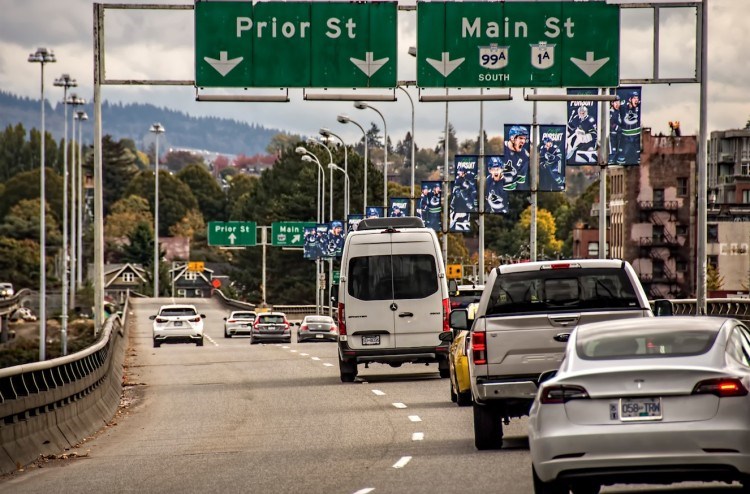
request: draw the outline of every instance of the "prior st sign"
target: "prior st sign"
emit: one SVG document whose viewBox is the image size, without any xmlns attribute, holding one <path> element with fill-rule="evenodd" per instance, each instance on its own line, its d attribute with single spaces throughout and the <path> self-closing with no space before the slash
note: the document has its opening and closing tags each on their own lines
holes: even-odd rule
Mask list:
<svg viewBox="0 0 750 494">
<path fill-rule="evenodd" d="M 396 87 L 396 78 L 397 2 L 304 2 L 200 1 L 195 3 L 195 79 L 197 87 Z"/>
<path fill-rule="evenodd" d="M 421 87 L 613 87 L 619 85 L 619 39 L 620 27 L 619 6 L 606 4 L 602 1 L 578 2 L 420 2 L 418 4 L 417 47 L 417 84 Z"/>
</svg>

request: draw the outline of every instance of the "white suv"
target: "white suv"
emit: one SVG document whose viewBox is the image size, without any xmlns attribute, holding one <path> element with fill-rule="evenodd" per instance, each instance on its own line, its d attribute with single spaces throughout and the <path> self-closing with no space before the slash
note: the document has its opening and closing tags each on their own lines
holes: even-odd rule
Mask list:
<svg viewBox="0 0 750 494">
<path fill-rule="evenodd" d="M 157 315 L 152 315 L 149 319 L 153 320 L 153 345 L 156 349 L 163 343 L 194 343 L 198 346 L 203 346 L 203 337 L 204 327 L 203 320 L 206 315 L 198 313 L 195 305 L 185 305 L 176 304 L 161 306 Z"/>
</svg>

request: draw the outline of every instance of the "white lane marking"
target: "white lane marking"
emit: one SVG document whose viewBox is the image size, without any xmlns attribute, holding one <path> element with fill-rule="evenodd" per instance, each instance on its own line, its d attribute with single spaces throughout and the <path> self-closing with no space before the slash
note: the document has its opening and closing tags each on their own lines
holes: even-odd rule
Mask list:
<svg viewBox="0 0 750 494">
<path fill-rule="evenodd" d="M 393 465 L 393 468 L 402 468 L 413 458 L 410 456 L 406 456 L 401 458 Z"/>
<path fill-rule="evenodd" d="M 375 490 L 374 488 L 365 488 L 360 490 L 359 490 L 352 494 L 367 494 Z"/>
<path fill-rule="evenodd" d="M 209 336 L 208 335 L 204 335 L 205 340 L 206 339 L 213 344 L 213 345 L 218 347 L 220 345 Z"/>
<path fill-rule="evenodd" d="M 403 409 L 407 408 L 407 406 L 405 404 L 396 402 L 398 403 L 396 403 L 391 404 L 396 408 Z"/>
<path fill-rule="evenodd" d="M 420 417 L 417 415 L 411 415 L 408 417 L 411 422 L 420 422 L 422 421 Z"/>
<path fill-rule="evenodd" d="M 309 356 L 309 354 L 305 353 L 299 353 L 300 356 Z"/>
<path fill-rule="evenodd" d="M 311 357 L 311 360 L 318 361 L 321 359 L 318 357 Z"/>
<path fill-rule="evenodd" d="M 335 364 L 327 363 L 327 362 L 322 365 L 329 367 L 331 367 Z"/>
<path fill-rule="evenodd" d="M 287 349 L 291 347 L 284 345 L 286 346 L 283 346 L 280 348 Z"/>
<path fill-rule="evenodd" d="M 374 389 L 371 391 L 376 395 L 380 396 L 384 396 L 386 393 L 380 390 Z"/>
<path fill-rule="evenodd" d="M 290 350 L 291 353 L 297 353 L 297 350 Z"/>
<path fill-rule="evenodd" d="M 420 432 L 416 432 L 412 434 L 412 440 L 415 441 L 422 441 L 424 438 L 424 433 Z"/>
</svg>

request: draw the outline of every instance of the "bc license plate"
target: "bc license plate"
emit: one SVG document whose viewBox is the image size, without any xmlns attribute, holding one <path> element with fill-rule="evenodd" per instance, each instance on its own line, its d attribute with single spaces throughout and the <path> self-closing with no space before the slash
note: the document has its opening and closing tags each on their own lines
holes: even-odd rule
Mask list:
<svg viewBox="0 0 750 494">
<path fill-rule="evenodd" d="M 182 321 L 175 321 L 174 324 L 174 326 L 182 326 Z"/>
<path fill-rule="evenodd" d="M 362 344 L 363 346 L 368 345 L 379 345 L 380 343 L 380 335 L 370 335 L 366 336 L 362 336 Z"/>
<path fill-rule="evenodd" d="M 325 336 L 322 334 L 316 334 L 316 338 L 322 339 Z"/>
<path fill-rule="evenodd" d="M 620 421 L 637 421 L 662 420 L 662 405 L 660 397 L 652 398 L 626 399 L 626 398 L 620 399 L 617 407 Z"/>
</svg>

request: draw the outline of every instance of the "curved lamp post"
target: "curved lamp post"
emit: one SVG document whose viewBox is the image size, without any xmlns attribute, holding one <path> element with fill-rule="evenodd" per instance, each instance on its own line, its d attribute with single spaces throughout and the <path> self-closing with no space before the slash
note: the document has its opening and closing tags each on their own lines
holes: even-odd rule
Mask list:
<svg viewBox="0 0 750 494">
<path fill-rule="evenodd" d="M 155 134 L 156 138 L 155 145 L 155 159 L 154 161 L 155 173 L 154 228 L 154 298 L 159 296 L 159 213 L 159 135 L 165 132 L 165 128 L 159 123 L 155 123 L 150 127 L 149 131 Z"/>
<path fill-rule="evenodd" d="M 76 277 L 78 286 L 83 286 L 83 272 L 83 221 L 84 199 L 82 153 L 83 146 L 82 143 L 82 125 L 84 121 L 88 120 L 88 116 L 85 111 L 80 110 L 76 112 L 76 118 L 78 121 L 78 182 L 77 186 L 78 192 L 77 223 L 78 223 L 77 256 L 77 270 Z"/>
<path fill-rule="evenodd" d="M 70 213 L 70 277 L 69 300 L 69 307 L 74 308 L 76 304 L 77 276 L 77 272 L 79 268 L 79 252 L 77 248 L 78 244 L 79 229 L 76 218 L 76 212 L 78 208 L 78 181 L 77 177 L 80 164 L 76 165 L 78 151 L 74 144 L 71 155 L 71 178 L 70 182 L 71 196 L 69 209 Z M 72 127 L 71 142 L 75 143 L 76 139 L 76 123 L 78 119 L 76 107 L 84 104 L 85 100 L 79 97 L 75 94 L 71 94 L 64 102 L 67 108 L 68 104 L 73 107 L 72 118 Z M 78 286 L 82 285 L 79 281 Z"/>
<path fill-rule="evenodd" d="M 407 96 L 410 102 L 411 108 L 411 158 L 410 169 L 411 173 L 410 204 L 410 212 L 411 216 L 415 216 L 415 204 L 416 200 L 415 193 L 415 166 L 416 161 L 415 150 L 415 138 L 414 134 L 415 130 L 415 108 L 413 100 L 410 94 L 403 86 L 399 85 L 398 89 L 402 90 Z"/>
<path fill-rule="evenodd" d="M 368 155 L 368 140 L 367 135 L 363 127 L 358 123 L 346 115 L 341 114 L 337 116 L 337 121 L 344 124 L 351 123 L 357 126 L 362 131 L 364 140 L 364 166 L 363 205 L 363 214 L 366 214 L 367 202 L 367 177 Z"/>
<path fill-rule="evenodd" d="M 29 63 L 39 63 L 41 68 L 41 128 L 40 173 L 40 259 L 39 316 L 40 337 L 39 360 L 44 361 L 46 357 L 45 351 L 46 333 L 46 229 L 45 215 L 46 211 L 45 192 L 45 146 L 46 142 L 45 121 L 44 76 L 44 67 L 46 63 L 55 63 L 56 59 L 54 53 L 46 48 L 41 47 L 27 57 Z"/>
<path fill-rule="evenodd" d="M 374 107 L 361 101 L 358 101 L 354 103 L 355 108 L 360 109 L 366 109 L 368 108 L 374 110 L 382 119 L 384 126 L 384 154 L 383 177 L 384 175 L 383 184 L 384 192 L 383 205 L 387 210 L 388 202 L 387 184 L 388 180 L 387 178 L 388 170 L 388 137 L 386 120 L 381 112 Z"/>
<path fill-rule="evenodd" d="M 323 137 L 329 138 L 332 136 L 337 138 L 341 143 L 344 150 L 344 168 L 343 170 L 346 176 L 346 191 L 344 203 L 344 211 L 345 219 L 347 219 L 349 214 L 350 206 L 350 192 L 348 173 L 348 148 L 344 142 L 342 138 L 333 132 L 326 128 L 321 128 L 319 132 Z"/>
</svg>

